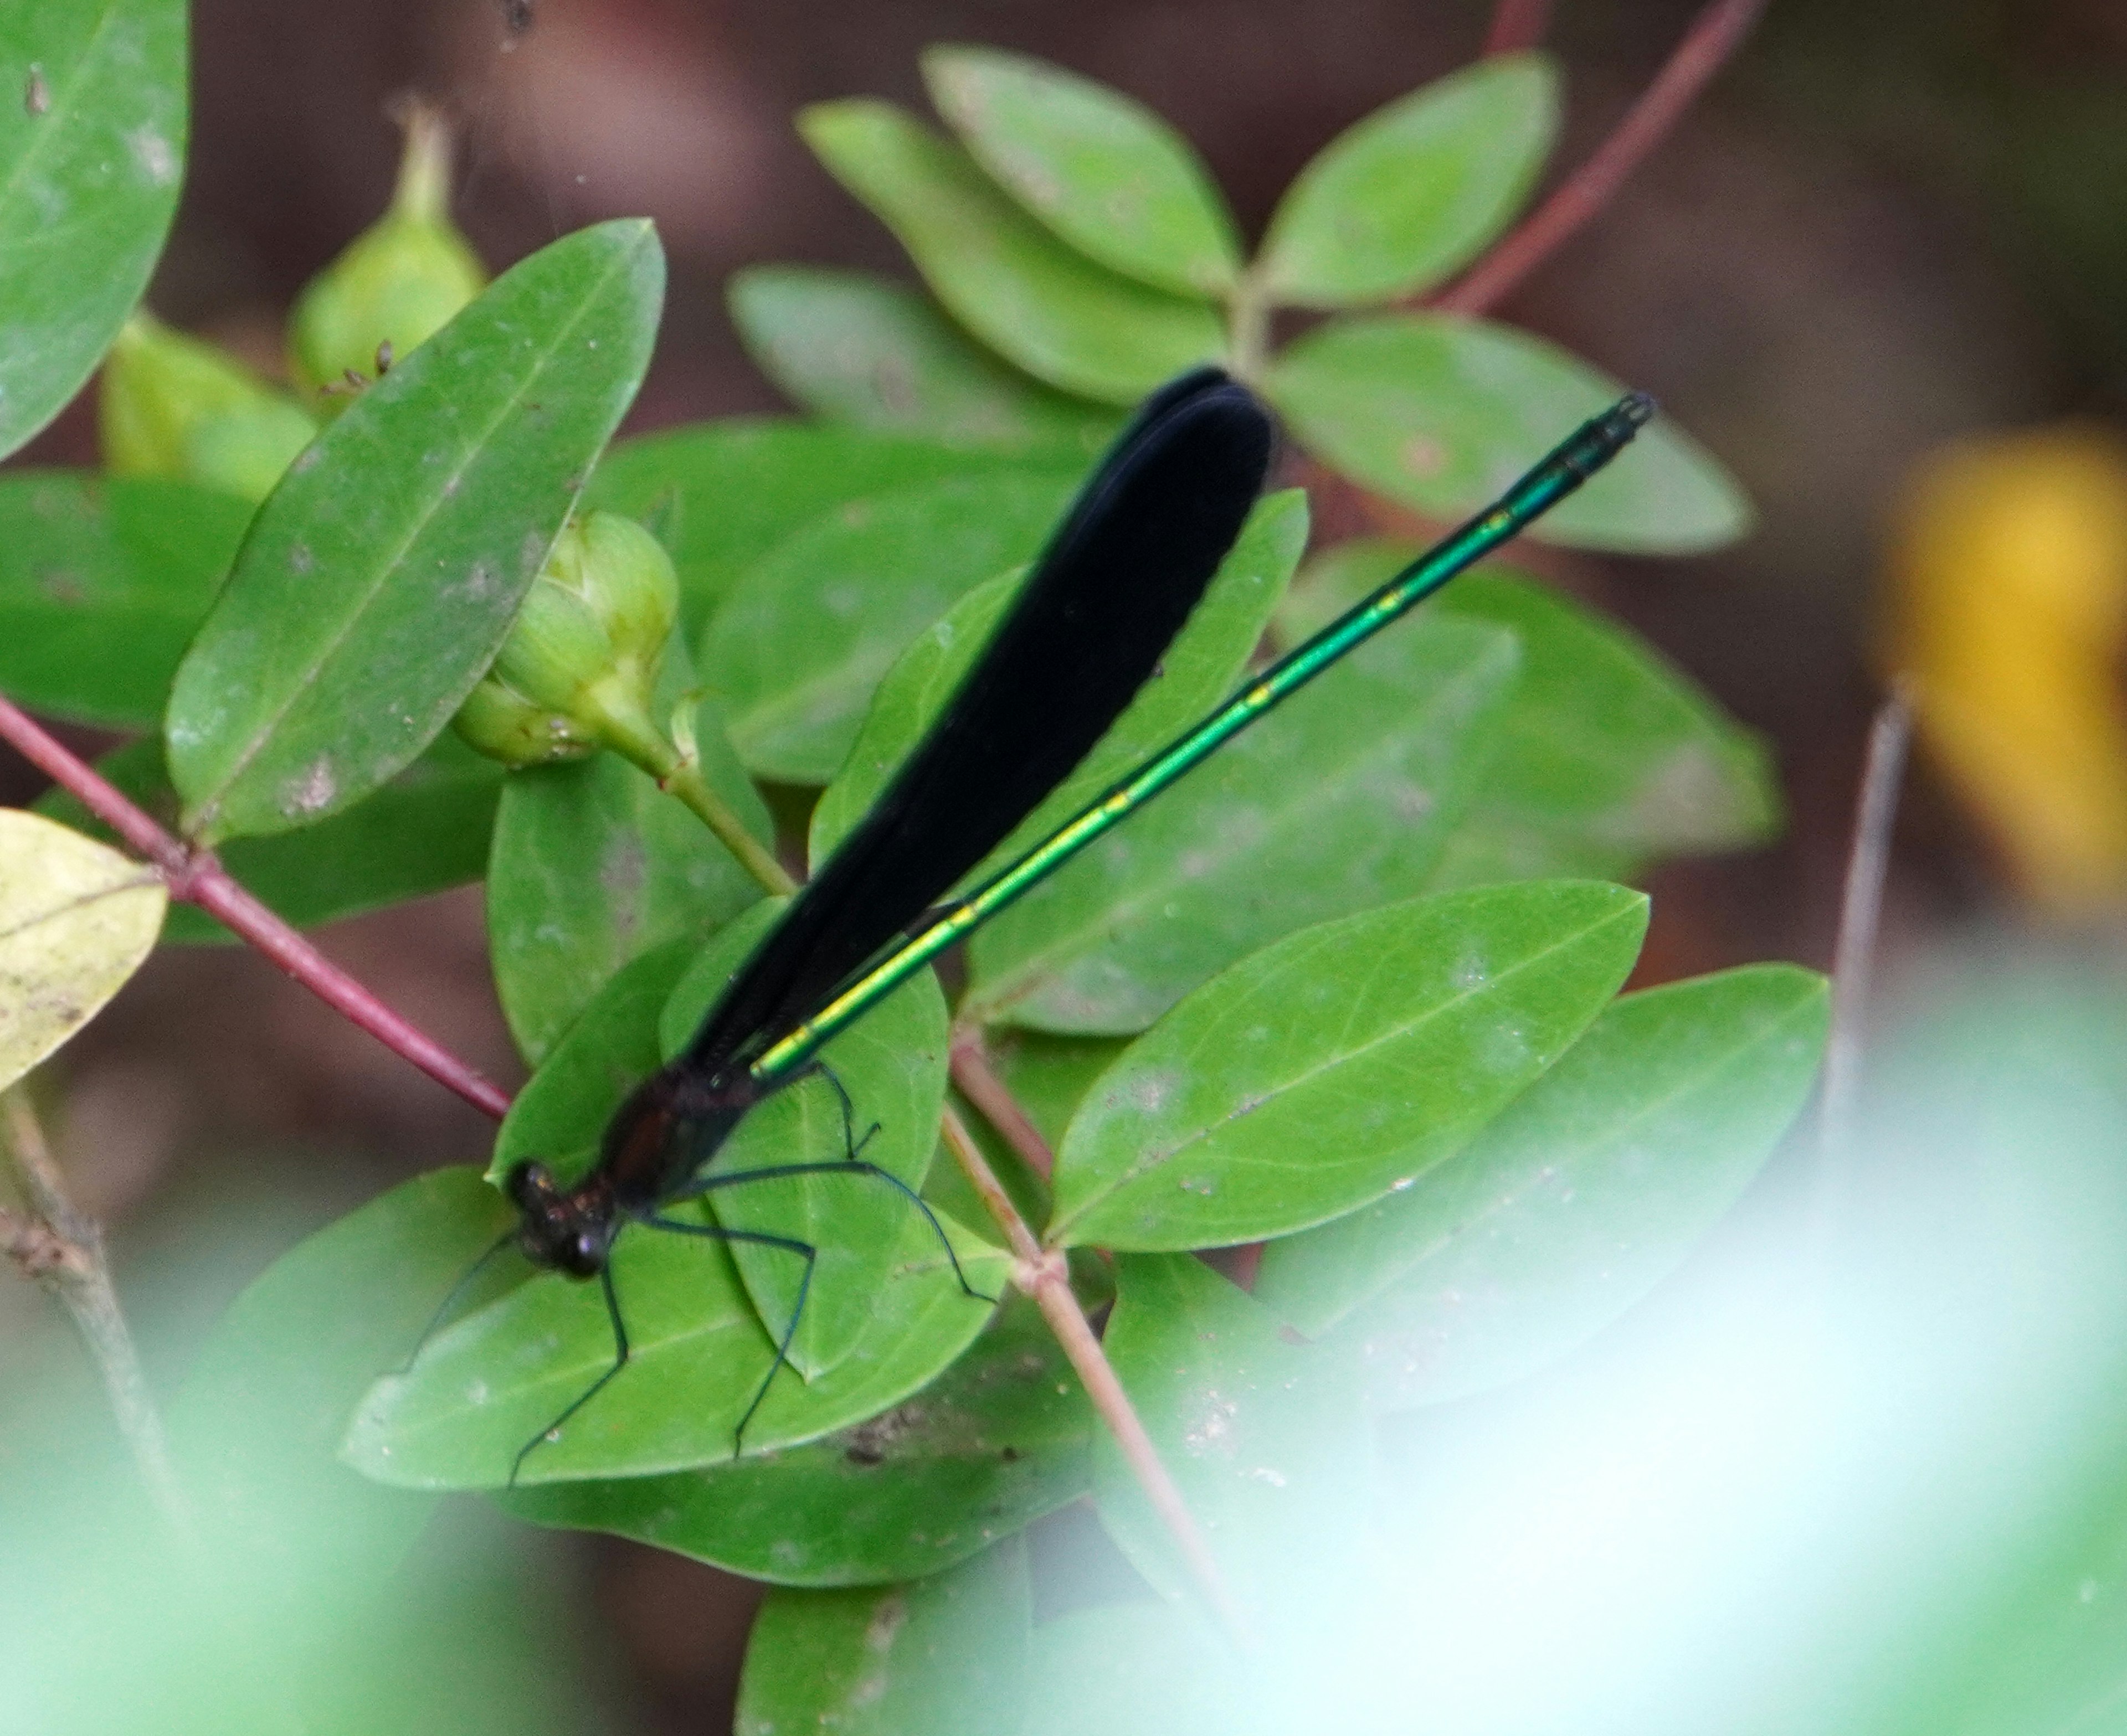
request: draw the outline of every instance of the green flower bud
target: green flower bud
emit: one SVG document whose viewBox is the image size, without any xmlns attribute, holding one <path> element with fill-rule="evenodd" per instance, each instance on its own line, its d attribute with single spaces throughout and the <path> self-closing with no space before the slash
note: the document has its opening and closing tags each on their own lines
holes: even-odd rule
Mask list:
<svg viewBox="0 0 2127 1736">
<path fill-rule="evenodd" d="M 321 394 L 322 413 L 330 418 L 344 407 L 352 388 L 405 357 L 477 296 L 487 281 L 484 267 L 448 215 L 451 140 L 448 125 L 435 111 L 416 105 L 406 115 L 406 140 L 394 200 L 384 217 L 358 237 L 302 291 L 291 318 L 289 355 L 291 374 L 299 386 Z"/>
<path fill-rule="evenodd" d="M 670 757 L 671 751 L 649 721 L 652 691 L 678 610 L 677 575 L 661 544 L 642 526 L 615 513 L 596 512 L 564 527 L 490 672 L 476 688 L 454 720 L 460 734 L 476 749 L 509 765 L 523 766 L 582 756 L 600 746 L 613 747 L 639 763 Z"/>
<path fill-rule="evenodd" d="M 165 327 L 143 309 L 129 319 L 104 363 L 99 396 L 100 437 L 107 469 L 114 475 L 170 477 L 215 487 L 254 501 L 263 499 L 316 432 L 315 423 L 297 404 L 222 350 Z"/>
</svg>

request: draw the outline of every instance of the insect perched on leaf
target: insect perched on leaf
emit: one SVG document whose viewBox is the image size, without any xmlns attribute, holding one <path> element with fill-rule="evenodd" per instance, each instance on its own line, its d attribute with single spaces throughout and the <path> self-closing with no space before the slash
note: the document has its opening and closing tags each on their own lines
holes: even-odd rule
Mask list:
<svg viewBox="0 0 2127 1736">
<path fill-rule="evenodd" d="M 1244 386 L 1209 368 L 1177 380 L 1148 400 L 1088 481 L 963 682 L 871 808 L 740 967 L 683 1052 L 637 1087 L 607 1127 L 595 1164 L 570 1184 L 534 1160 L 517 1162 L 505 1180 L 520 1222 L 490 1253 L 514 1243 L 534 1265 L 601 1283 L 613 1336 L 613 1365 L 519 1452 L 510 1475 L 627 1366 L 630 1346 L 612 1271 L 616 1239 L 630 1224 L 784 1250 L 804 1265 L 767 1375 L 738 1424 L 734 1450 L 790 1351 L 819 1251 L 798 1238 L 672 1217 L 670 1208 L 727 1189 L 779 1178 L 836 1173 L 896 1188 L 931 1223 L 967 1294 L 978 1299 L 932 1211 L 905 1181 L 866 1160 L 840 1081 L 846 1154 L 841 1160 L 717 1171 L 712 1161 L 751 1109 L 822 1067 L 820 1050 L 907 981 L 1291 693 L 1562 499 L 1615 456 L 1653 413 L 1651 400 L 1634 394 L 1582 427 L 1487 509 L 1269 669 L 1016 860 L 957 897 L 952 892 L 1073 772 L 1154 674 L 1239 533 L 1267 472 L 1275 437 L 1270 416 Z"/>
</svg>

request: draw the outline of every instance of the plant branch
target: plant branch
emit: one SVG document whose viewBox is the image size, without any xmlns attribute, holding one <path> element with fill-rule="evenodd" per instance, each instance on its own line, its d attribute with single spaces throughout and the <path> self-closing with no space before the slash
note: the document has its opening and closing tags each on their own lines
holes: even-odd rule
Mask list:
<svg viewBox="0 0 2127 1736">
<path fill-rule="evenodd" d="M 753 837 L 729 806 L 710 788 L 703 775 L 690 732 L 675 746 L 638 709 L 616 704 L 608 707 L 602 718 L 605 744 L 656 781 L 661 789 L 677 798 L 703 821 L 764 891 L 773 896 L 789 896 L 798 885 L 768 849 Z"/>
<path fill-rule="evenodd" d="M 0 1213 L 0 1247 L 26 1275 L 36 1278 L 65 1305 L 102 1376 L 116 1418 L 152 1497 L 176 1535 L 188 1540 L 195 1536 L 190 1511 L 171 1458 L 166 1433 L 150 1394 L 111 1279 L 99 1227 L 73 1207 L 26 1095 L 19 1086 L 5 1092 L 6 1145 L 31 1218 Z"/>
<path fill-rule="evenodd" d="M 1540 45 L 1547 31 L 1551 8 L 1551 0 L 1498 0 L 1482 50 L 1485 56 L 1521 51 Z"/>
<path fill-rule="evenodd" d="M 1871 728 L 1845 879 L 1834 961 L 1831 1020 L 1825 1057 L 1817 1119 L 1821 1162 L 1828 1171 L 1850 1137 L 1861 1071 L 1863 1040 L 1894 824 L 1910 739 L 1912 714 L 1910 694 L 1899 684 L 1878 707 Z"/>
<path fill-rule="evenodd" d="M 1011 1281 L 1035 1302 L 1154 1510 L 1180 1548 L 1191 1572 L 1212 1610 L 1238 1640 L 1245 1637 L 1246 1626 L 1198 1526 L 1169 1475 L 1070 1287 L 1064 1255 L 1042 1247 L 989 1167 L 965 1124 L 950 1107 L 941 1115 L 941 1131 L 963 1172 L 1004 1233 L 1016 1259 Z"/>
<path fill-rule="evenodd" d="M 212 916 L 353 1023 L 476 1108 L 498 1119 L 507 1112 L 510 1099 L 500 1088 L 391 1009 L 321 954 L 309 941 L 230 877 L 211 853 L 189 846 L 172 835 L 11 702 L 0 698 L 0 735 L 157 868 L 173 898 L 193 904 Z"/>
<path fill-rule="evenodd" d="M 1626 179 L 1665 137 L 1704 87 L 1735 51 L 1763 9 L 1766 0 L 1712 0 L 1700 12 L 1671 56 L 1608 139 L 1529 218 L 1503 239 L 1461 280 L 1428 303 L 1440 310 L 1472 315 L 1489 310 L 1607 205 Z"/>
<path fill-rule="evenodd" d="M 1055 1160 L 1053 1151 L 1002 1078 L 997 1073 L 980 1029 L 962 1025 L 955 1030 L 950 1044 L 950 1068 L 953 1082 L 1035 1173 L 1045 1181 L 1053 1175 Z"/>
</svg>

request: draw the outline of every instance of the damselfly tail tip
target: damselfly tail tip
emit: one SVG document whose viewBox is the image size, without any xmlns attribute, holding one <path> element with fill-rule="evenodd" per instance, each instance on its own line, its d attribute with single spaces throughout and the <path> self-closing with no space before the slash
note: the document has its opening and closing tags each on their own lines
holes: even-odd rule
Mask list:
<svg viewBox="0 0 2127 1736">
<path fill-rule="evenodd" d="M 1611 412 L 1611 416 L 1634 431 L 1646 424 L 1656 413 L 1658 406 L 1651 395 L 1643 391 L 1634 391 L 1622 399 Z"/>
</svg>

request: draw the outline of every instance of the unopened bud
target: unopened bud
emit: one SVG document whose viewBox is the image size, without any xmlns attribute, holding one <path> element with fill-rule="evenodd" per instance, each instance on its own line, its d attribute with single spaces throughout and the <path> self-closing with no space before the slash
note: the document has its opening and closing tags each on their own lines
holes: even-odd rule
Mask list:
<svg viewBox="0 0 2127 1736">
<path fill-rule="evenodd" d="M 296 404 L 218 348 L 173 331 L 140 309 L 127 321 L 104 363 L 99 399 L 100 436 L 106 468 L 113 475 L 175 478 L 223 490 L 254 501 L 263 499 L 316 432 L 315 422 Z"/>
<path fill-rule="evenodd" d="M 679 608 L 677 577 L 664 548 L 641 526 L 618 514 L 597 511 L 565 527 L 489 673 L 471 693 L 455 720 L 459 732 L 474 748 L 507 764 L 525 766 L 582 756 L 600 746 L 612 746 L 638 759 L 647 743 L 660 740 L 649 721 L 651 693 Z"/>
<path fill-rule="evenodd" d="M 436 111 L 416 104 L 407 111 L 405 144 L 393 202 L 384 216 L 358 238 L 305 289 L 296 305 L 290 326 L 290 371 L 298 385 L 318 395 L 324 415 L 334 416 L 359 387 L 412 352 L 478 295 L 487 280 L 484 267 L 448 214 L 451 144 L 448 125 Z"/>
</svg>

